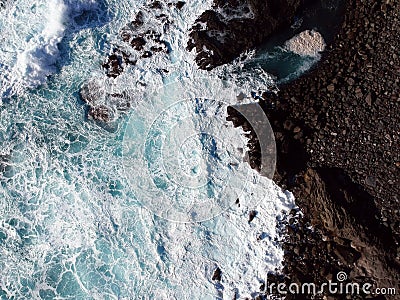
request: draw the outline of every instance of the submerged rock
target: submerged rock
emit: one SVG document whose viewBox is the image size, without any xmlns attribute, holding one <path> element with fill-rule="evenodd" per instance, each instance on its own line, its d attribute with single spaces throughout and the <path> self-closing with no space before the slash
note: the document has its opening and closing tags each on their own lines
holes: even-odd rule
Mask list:
<svg viewBox="0 0 400 300">
<path fill-rule="evenodd" d="M 80 97 L 84 103 L 88 106 L 87 117 L 92 120 L 99 121 L 105 123 L 109 123 L 117 119 L 119 114 L 123 113 L 130 109 L 130 108 L 135 101 L 130 95 L 129 91 L 124 91 L 120 93 L 110 93 L 105 90 L 100 83 L 93 80 L 83 85 L 80 90 Z"/>
<path fill-rule="evenodd" d="M 97 121 L 101 121 L 106 123 L 110 122 L 111 118 L 112 118 L 111 113 L 111 111 L 109 107 L 102 105 L 98 105 L 100 106 L 94 106 L 90 107 L 88 114 L 88 117 L 93 119 Z"/>
<path fill-rule="evenodd" d="M 0 153 L 0 180 L 4 178 L 2 177 L 8 177 L 8 172 L 9 174 L 11 170 L 11 166 L 10 161 L 11 155 L 10 153 L 4 154 Z"/>
<path fill-rule="evenodd" d="M 95 106 L 97 102 L 104 97 L 104 90 L 100 88 L 100 84 L 99 86 L 95 81 L 89 81 L 89 82 L 83 85 L 80 90 L 80 96 L 83 101 L 88 105 L 91 106 Z"/>
</svg>

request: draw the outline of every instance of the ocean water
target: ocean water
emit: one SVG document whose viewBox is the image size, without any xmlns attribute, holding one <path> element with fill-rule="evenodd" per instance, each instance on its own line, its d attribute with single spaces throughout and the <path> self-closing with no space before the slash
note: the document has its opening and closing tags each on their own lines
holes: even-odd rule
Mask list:
<svg viewBox="0 0 400 300">
<path fill-rule="evenodd" d="M 272 75 L 277 83 L 287 83 L 297 78 L 312 68 L 321 59 L 321 55 L 305 56 L 300 56 L 287 50 L 284 46 L 285 42 L 304 31 L 309 30 L 314 30 L 320 33 L 327 44 L 332 44 L 336 33 L 339 29 L 344 13 L 345 4 L 343 0 L 318 0 L 299 11 L 292 25 L 276 34 L 272 35 L 266 42 L 255 50 L 252 56 L 247 59 L 244 63 L 243 70 L 250 70 L 258 68 Z"/>
<path fill-rule="evenodd" d="M 149 10 L 144 9 L 146 1 L 81 0 L 7 1 L 0 11 L 0 92 L 2 96 L 0 116 L 0 299 L 228 299 L 254 296 L 269 272 L 281 268 L 283 252 L 279 242 L 282 238 L 280 229 L 289 210 L 295 206 L 293 197 L 243 162 L 246 145 L 244 134 L 225 121 L 227 105 L 239 103 L 235 95 L 243 94 L 242 103 L 251 101 L 251 92 L 274 88 L 274 81 L 268 73 L 259 69 L 236 72 L 241 66 L 238 62 L 207 72 L 199 71 L 194 63 L 194 54 L 184 51 L 188 31 L 198 15 L 211 6 L 211 1 L 190 1 L 180 10 L 165 11 L 174 22 L 164 37 L 171 44 L 172 52 L 140 61 L 115 80 L 106 77 L 100 66 L 115 45 L 123 46 L 117 37 L 119 29 L 132 20 L 136 12 L 143 8 L 155 27 L 159 25 Z M 94 83 L 102 99 L 112 109 L 114 118 L 110 126 L 101 126 L 85 117 L 85 107 L 79 98 L 79 89 L 89 82 Z M 108 95 L 122 92 L 132 104 L 132 110 L 122 114 L 116 110 Z M 221 283 L 212 280 L 213 272 L 218 266 L 223 272 Z M 252 210 L 258 211 L 256 217 L 250 224 L 247 217 Z M 161 68 L 169 69 L 168 75 L 160 73 Z"/>
</svg>

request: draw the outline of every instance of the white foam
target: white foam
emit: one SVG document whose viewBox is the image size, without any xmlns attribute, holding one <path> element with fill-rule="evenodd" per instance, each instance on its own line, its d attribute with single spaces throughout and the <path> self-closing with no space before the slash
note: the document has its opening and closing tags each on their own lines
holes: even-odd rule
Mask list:
<svg viewBox="0 0 400 300">
<path fill-rule="evenodd" d="M 38 37 L 34 38 L 26 50 L 18 55 L 16 66 L 16 70 L 14 72 L 15 80 L 23 80 L 23 84 L 29 88 L 33 88 L 44 83 L 49 75 L 55 73 L 56 69 L 55 64 L 59 56 L 59 52 L 58 45 L 64 36 L 66 16 L 68 9 L 62 0 L 52 0 L 49 4 L 48 9 L 50 13 L 47 17 L 47 22 L 43 31 Z"/>
<path fill-rule="evenodd" d="M 80 14 L 84 11 L 95 9 L 96 5 L 95 0 L 72 1 L 60 0 L 50 0 L 46 5 L 43 17 L 44 20 L 41 32 L 36 32 L 32 33 L 27 42 L 23 42 L 14 49 L 16 56 L 14 67 L 9 66 L 8 71 L 8 76 L 2 80 L 4 85 L 2 88 L 3 94 L 7 91 L 8 96 L 13 94 L 22 89 L 27 88 L 34 88 L 45 83 L 48 77 L 57 71 L 56 64 L 60 57 L 59 45 L 66 33 L 68 26 L 73 22 L 72 18 Z M 31 20 L 25 18 L 24 22 L 30 22 Z M 6 26 L 12 25 L 6 23 Z"/>
<path fill-rule="evenodd" d="M 276 217 L 281 215 L 282 210 L 287 210 L 291 207 L 293 199 L 284 194 L 278 188 L 263 180 L 256 180 L 247 191 L 249 197 L 253 192 L 253 197 L 259 197 L 260 203 L 254 206 L 247 206 L 246 201 L 251 199 L 241 199 L 241 207 L 234 207 L 217 218 L 198 225 L 188 225 L 172 223 L 165 225 L 166 232 L 162 234 L 162 240 L 172 267 L 167 269 L 165 275 L 182 288 L 180 289 L 167 289 L 163 287 L 154 289 L 154 295 L 163 294 L 168 296 L 160 299 L 181 299 L 183 295 L 202 295 L 195 299 L 207 299 L 206 295 L 223 299 L 243 299 L 254 296 L 259 290 L 260 285 L 266 281 L 268 272 L 273 271 L 280 266 L 283 256 L 283 251 L 275 240 L 280 240 L 276 227 Z M 213 274 L 218 266 L 222 272 L 222 282 L 212 281 Z M 258 212 L 257 216 L 249 225 L 248 220 L 249 212 L 254 209 Z M 282 202 L 274 200 L 278 194 Z M 189 292 L 184 290 L 190 288 Z"/>
<path fill-rule="evenodd" d="M 121 169 L 120 143 L 121 130 L 110 133 L 90 122 L 85 122 L 83 108 L 78 102 L 75 94 L 83 82 L 95 79 L 107 93 L 127 91 L 133 99 L 141 100 L 154 89 L 174 80 L 193 80 L 188 89 L 195 97 L 200 89 L 208 90 L 217 95 L 222 85 L 230 85 L 247 94 L 261 82 L 261 87 L 268 87 L 271 82 L 266 74 L 260 78 L 231 78 L 226 82 L 220 79 L 226 69 L 218 68 L 211 73 L 198 70 L 194 62 L 194 54 L 184 51 L 188 38 L 187 34 L 196 17 L 211 6 L 211 0 L 205 2 L 198 0 L 186 4 L 181 11 L 171 11 L 169 17 L 175 21 L 163 36 L 174 48 L 171 56 L 155 55 L 148 59 L 144 59 L 115 80 L 106 78 L 99 67 L 105 55 L 98 46 L 98 36 L 115 38 L 121 26 L 132 19 L 132 12 L 140 10 L 143 3 L 131 1 L 108 2 L 110 11 L 115 9 L 116 21 L 102 29 L 76 32 L 70 40 L 71 63 L 63 68 L 44 95 L 20 89 L 21 95 L 0 111 L 0 134 L 6 141 L 2 143 L 5 153 L 12 153 L 10 164 L 14 175 L 8 177 L 0 173 L 1 186 L 0 201 L 5 201 L 8 211 L 1 211 L 0 230 L 7 232 L 7 242 L 0 242 L 0 286 L 10 298 L 39 298 L 41 289 L 53 291 L 58 298 L 63 298 L 56 289 L 69 273 L 73 273 L 71 287 L 75 282 L 81 292 L 69 298 L 120 299 L 214 299 L 219 295 L 230 300 L 234 293 L 243 298 L 258 290 L 267 273 L 281 267 L 283 252 L 276 239 L 281 239 L 276 225 L 282 210 L 289 210 L 293 205 L 293 197 L 283 192 L 272 183 L 247 167 L 246 172 L 235 175 L 249 181 L 239 207 L 234 207 L 218 217 L 203 223 L 181 224 L 161 220 L 143 207 L 137 191 L 131 191 Z M 9 69 L 16 62 L 15 49 L 26 50 L 38 60 L 37 65 L 51 73 L 49 61 L 57 61 L 56 47 L 46 49 L 46 43 L 38 44 L 39 38 L 55 45 L 68 32 L 68 19 L 75 13 L 68 11 L 72 4 L 64 1 L 67 10 L 60 10 L 51 21 L 41 24 L 39 16 L 31 16 L 29 3 L 21 2 L 28 7 L 23 13 L 37 19 L 18 22 L 18 28 L 9 29 L 14 32 L 12 42 L 0 46 L 14 51 L 0 53 L 3 62 Z M 233 129 L 222 138 L 233 147 L 244 142 L 237 140 L 238 131 Z M 217 265 L 223 271 L 221 285 L 210 279 Z M 45 50 L 46 61 L 34 56 L 36 47 Z M 258 216 L 248 224 L 249 210 L 258 210 Z M 20 229 L 25 229 L 32 243 L 24 242 Z M 158 70 L 164 66 L 170 70 L 169 76 L 161 76 Z M 23 289 L 21 282 L 31 281 L 30 289 Z M 166 108 L 162 104 L 151 108 L 157 112 Z M 10 218 L 17 219 L 20 223 L 11 225 Z M 41 17 L 45 16 L 46 6 L 42 6 Z M 39 74 L 33 81 L 42 83 Z M 53 275 L 57 277 L 54 284 L 50 279 Z M 140 89 L 139 81 L 147 86 Z M 264 239 L 256 240 L 264 232 Z M 236 98 L 226 99 L 235 103 Z M 2 83 L 8 84 L 2 76 Z M 250 181 L 246 176 L 250 172 Z"/>
</svg>

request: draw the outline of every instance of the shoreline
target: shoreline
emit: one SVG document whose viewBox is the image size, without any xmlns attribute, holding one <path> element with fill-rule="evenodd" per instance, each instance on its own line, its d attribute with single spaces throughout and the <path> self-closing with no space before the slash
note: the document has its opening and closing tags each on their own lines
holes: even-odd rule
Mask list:
<svg viewBox="0 0 400 300">
<path fill-rule="evenodd" d="M 275 182 L 295 195 L 296 203 L 304 214 L 301 219 L 294 215 L 287 227 L 288 241 L 283 245 L 285 252 L 283 276 L 270 275 L 271 281 L 302 282 L 320 283 L 336 277 L 337 272 L 344 271 L 352 282 L 367 281 L 377 286 L 395 286 L 399 292 L 400 256 L 399 252 L 400 230 L 399 196 L 400 176 L 399 137 L 400 129 L 397 121 L 400 99 L 400 64 L 396 48 L 399 42 L 396 38 L 400 26 L 399 21 L 400 4 L 392 0 L 369 3 L 352 0 L 346 0 L 346 6 L 340 29 L 334 40 L 327 48 L 318 64 L 297 79 L 281 85 L 279 94 L 265 93 L 260 103 L 268 117 L 275 134 L 278 151 L 278 161 Z M 266 24 L 268 15 L 259 15 L 260 20 L 242 22 L 238 19 L 233 19 L 226 24 L 221 24 L 212 9 L 201 14 L 200 20 L 212 26 L 208 30 L 233 33 L 226 44 L 220 45 L 216 36 L 208 36 L 207 31 L 194 27 L 191 36 L 195 40 L 187 49 L 206 47 L 209 51 L 198 52 L 197 62 L 200 68 L 208 70 L 232 60 L 245 50 L 261 44 L 276 30 L 290 24 L 291 19 L 304 1 L 287 0 L 284 5 L 293 5 L 286 15 L 280 11 L 276 14 L 285 20 L 275 19 L 267 34 L 257 32 L 256 36 L 248 35 L 249 24 Z M 159 53 L 168 54 L 169 48 L 159 35 L 150 35 L 142 30 L 143 20 L 139 11 L 132 23 L 133 33 L 122 31 L 122 39 L 135 49 L 144 52 L 140 59 L 146 59 Z M 126 66 L 138 63 L 120 49 L 115 49 L 103 66 L 107 77 L 118 77 Z M 260 161 L 259 143 L 251 131 L 249 143 L 249 162 L 252 168 L 259 168 Z M 99 106 L 99 112 L 92 97 L 88 97 L 89 115 L 93 119 L 108 122 L 107 109 Z M 229 119 L 238 127 L 252 128 L 234 109 L 228 109 Z M 253 8 L 263 4 L 256 1 L 248 1 Z M 222 1 L 214 0 L 215 8 L 224 5 Z M 146 39 L 159 46 L 152 48 Z M 148 9 L 160 9 L 154 5 Z M 263 294 L 265 289 L 255 292 Z"/>
<path fill-rule="evenodd" d="M 398 135 L 400 131 L 397 114 L 400 107 L 400 89 L 399 85 L 400 65 L 396 51 L 398 44 L 396 33 L 400 27 L 399 20 L 400 4 L 393 1 L 370 3 L 348 0 L 343 24 L 333 43 L 324 54 L 322 60 L 310 71 L 294 81 L 281 85 L 277 96 L 264 93 L 264 100 L 260 103 L 267 115 L 275 132 L 278 150 L 277 174 L 274 179 L 280 186 L 293 192 L 297 204 L 305 215 L 288 227 L 288 239 L 285 244 L 284 281 L 302 283 L 311 282 L 320 283 L 335 278 L 339 271 L 345 271 L 352 282 L 368 281 L 379 287 L 394 287 L 399 291 L 400 262 L 398 249 L 400 240 L 399 227 L 399 140 Z M 229 115 L 237 127 L 245 121 L 231 110 Z M 250 161 L 257 162 L 259 153 L 256 149 L 249 153 Z M 280 281 L 279 276 L 270 276 L 270 281 Z M 311 224 L 315 230 L 308 229 Z"/>
</svg>

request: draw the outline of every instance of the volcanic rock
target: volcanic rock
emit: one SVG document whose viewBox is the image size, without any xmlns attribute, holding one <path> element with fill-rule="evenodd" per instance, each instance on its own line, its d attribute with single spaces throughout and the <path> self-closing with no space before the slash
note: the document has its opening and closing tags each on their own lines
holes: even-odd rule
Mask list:
<svg viewBox="0 0 400 300">
<path fill-rule="evenodd" d="M 204 12 L 196 21 L 190 34 L 190 40 L 187 46 L 189 51 L 195 49 L 197 53 L 196 61 L 200 68 L 208 70 L 231 61 L 237 57 L 244 51 L 259 45 L 269 36 L 277 30 L 290 24 L 297 10 L 304 1 L 298 0 L 249 0 L 241 1 L 233 0 L 229 1 L 215 0 L 212 9 Z"/>
</svg>

